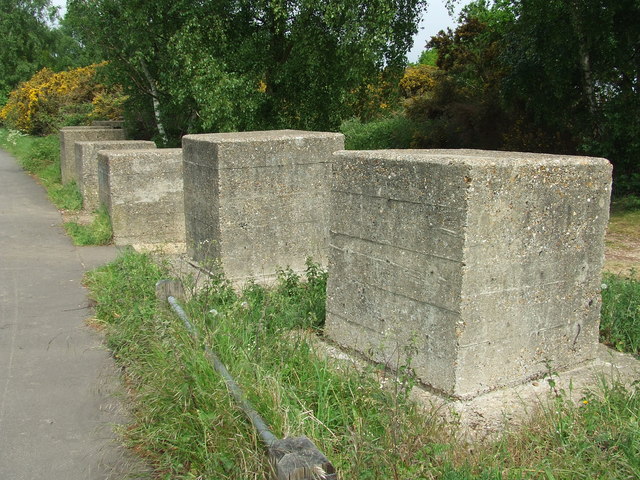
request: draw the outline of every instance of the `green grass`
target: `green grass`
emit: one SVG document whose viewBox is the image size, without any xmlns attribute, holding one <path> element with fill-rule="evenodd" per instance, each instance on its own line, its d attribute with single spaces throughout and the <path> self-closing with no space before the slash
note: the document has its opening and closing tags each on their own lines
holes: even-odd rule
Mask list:
<svg viewBox="0 0 640 480">
<path fill-rule="evenodd" d="M 36 177 L 45 188 L 52 203 L 58 208 L 64 210 L 77 211 L 82 208 L 82 197 L 74 182 L 63 186 L 61 182 L 59 135 L 51 135 L 44 137 L 35 137 L 4 129 L 0 129 L 0 147 L 6 150 L 15 156 L 21 166 L 27 171 Z"/>
<path fill-rule="evenodd" d="M 556 392 L 551 402 L 519 430 L 496 441 L 473 446 L 457 441 L 451 427 L 443 423 L 438 412 L 424 412 L 410 401 L 408 393 L 414 379 L 406 369 L 401 376 L 389 379 L 384 389 L 379 382 L 388 373 L 373 367 L 363 372 L 347 364 L 328 361 L 314 352 L 313 334 L 323 327 L 326 274 L 310 263 L 307 283 L 288 270 L 279 272 L 278 286 L 269 289 L 253 284 L 236 293 L 222 276 L 209 280 L 184 307 L 205 340 L 220 357 L 278 437 L 308 435 L 331 460 L 344 478 L 365 479 L 615 479 L 640 477 L 640 392 L 637 386 L 629 387 L 605 382 L 585 394 L 576 406 L 565 392 Z M 230 400 L 225 387 L 175 315 L 157 308 L 153 284 L 169 274 L 164 265 L 155 264 L 148 256 L 128 251 L 113 263 L 89 274 L 86 281 L 97 301 L 97 318 L 106 330 L 108 342 L 125 373 L 132 401 L 133 423 L 122 431 L 128 445 L 147 457 L 161 479 L 267 479 L 264 450 L 238 408 Z M 605 310 L 611 300 L 605 298 Z"/>
<path fill-rule="evenodd" d="M 608 274 L 604 277 L 602 296 L 603 302 L 600 331 L 601 342 L 611 346 L 620 351 L 631 353 L 640 356 L 640 279 L 624 277 Z"/>
<path fill-rule="evenodd" d="M 97 211 L 92 223 L 88 225 L 84 225 L 74 222 L 67 222 L 64 226 L 66 232 L 72 239 L 75 245 L 83 246 L 90 245 L 107 245 L 111 243 L 113 234 L 109 215 L 105 207 L 101 206 Z"/>
</svg>

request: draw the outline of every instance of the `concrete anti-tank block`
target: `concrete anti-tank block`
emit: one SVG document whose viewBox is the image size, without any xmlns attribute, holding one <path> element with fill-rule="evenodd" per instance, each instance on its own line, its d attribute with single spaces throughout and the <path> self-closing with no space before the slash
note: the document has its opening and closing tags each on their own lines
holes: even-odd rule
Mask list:
<svg viewBox="0 0 640 480">
<path fill-rule="evenodd" d="M 184 161 L 186 240 L 196 261 L 219 260 L 228 278 L 235 280 L 269 278 L 279 267 L 291 267 L 295 272 L 304 270 L 306 257 L 312 257 L 314 261 L 326 264 L 328 241 L 328 217 L 332 154 L 344 148 L 343 134 L 285 130 L 275 131 L 193 135 L 183 137 Z"/>
<path fill-rule="evenodd" d="M 611 185 L 611 166 L 606 159 L 466 150 L 339 152 L 334 163 L 326 334 L 335 341 L 395 368 L 409 363 L 421 382 L 449 395 L 465 399 L 504 386 L 519 384 L 552 370 L 562 370 L 592 360 L 598 343 L 601 273 Z"/>
<path fill-rule="evenodd" d="M 93 211 L 99 207 L 98 183 L 98 152 L 101 150 L 115 150 L 152 149 L 157 147 L 153 141 L 122 140 L 124 141 L 112 140 L 110 141 L 80 141 L 75 143 L 75 169 L 77 176 L 77 184 L 83 199 L 83 209 L 89 211 Z"/>
<path fill-rule="evenodd" d="M 106 206 L 111 217 L 115 245 L 149 245 L 184 244 L 184 209 L 183 198 L 182 149 L 151 149 L 149 150 L 103 150 L 98 153 L 98 178 L 100 203 Z"/>
<path fill-rule="evenodd" d="M 62 183 L 66 184 L 79 179 L 76 171 L 75 150 L 75 142 L 84 141 L 125 140 L 125 130 L 91 126 L 74 126 L 72 127 L 65 127 L 60 130 L 60 149 L 61 175 Z"/>
</svg>

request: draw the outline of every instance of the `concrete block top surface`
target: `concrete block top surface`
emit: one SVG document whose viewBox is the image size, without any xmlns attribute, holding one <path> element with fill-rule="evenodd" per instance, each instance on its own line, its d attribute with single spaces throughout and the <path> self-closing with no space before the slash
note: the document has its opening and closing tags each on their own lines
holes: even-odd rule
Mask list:
<svg viewBox="0 0 640 480">
<path fill-rule="evenodd" d="M 300 140 L 308 138 L 343 138 L 342 133 L 323 132 L 292 130 L 273 130 L 269 131 L 254 131 L 244 132 L 222 133 L 200 134 L 186 135 L 183 139 L 194 141 L 236 143 L 259 142 L 268 142 L 282 140 Z"/>
<path fill-rule="evenodd" d="M 75 142 L 75 145 L 87 146 L 96 147 L 108 147 L 112 146 L 120 148 L 123 146 L 127 146 L 129 145 L 138 147 L 139 146 L 147 146 L 150 148 L 155 148 L 155 143 L 151 141 L 137 140 L 96 140 L 92 141 L 79 141 Z"/>
<path fill-rule="evenodd" d="M 496 151 L 465 149 L 439 149 L 427 150 L 407 149 L 405 150 L 344 150 L 335 152 L 336 157 L 351 158 L 356 157 L 364 159 L 426 163 L 458 164 L 481 167 L 485 166 L 510 167 L 516 163 L 523 165 L 547 164 L 556 165 L 599 165 L 612 167 L 608 159 L 597 157 L 578 156 L 536 153 Z"/>
<path fill-rule="evenodd" d="M 139 156 L 144 155 L 149 156 L 174 156 L 182 152 L 182 148 L 164 148 L 160 149 L 152 148 L 147 149 L 125 149 L 111 150 L 102 152 L 103 155 L 108 156 L 110 160 L 123 159 L 128 159 L 132 156 Z"/>
<path fill-rule="evenodd" d="M 219 170 L 243 168 L 277 167 L 288 165 L 329 164 L 333 162 L 333 153 L 344 148 L 344 137 L 341 133 L 297 131 L 293 130 L 280 130 L 276 131 L 266 131 L 188 135 L 182 138 L 185 155 L 185 164 L 197 165 Z"/>
<path fill-rule="evenodd" d="M 111 169 L 115 169 L 140 173 L 147 172 L 155 172 L 169 168 L 178 168 L 182 171 L 182 149 L 178 148 L 160 149 L 151 148 L 147 149 L 102 150 L 99 154 L 99 164 L 105 165 L 108 163 Z"/>
<path fill-rule="evenodd" d="M 59 130 L 61 131 L 65 131 L 84 130 L 113 130 L 113 128 L 104 126 L 94 125 L 90 125 L 92 126 L 69 126 L 63 127 Z"/>
</svg>

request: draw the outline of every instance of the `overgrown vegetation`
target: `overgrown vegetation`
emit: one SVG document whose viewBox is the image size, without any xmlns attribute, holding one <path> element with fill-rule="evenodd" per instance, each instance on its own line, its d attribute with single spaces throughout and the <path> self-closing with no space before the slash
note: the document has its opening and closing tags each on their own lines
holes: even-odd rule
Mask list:
<svg viewBox="0 0 640 480">
<path fill-rule="evenodd" d="M 604 274 L 602 296 L 603 301 L 600 330 L 600 338 L 602 342 L 622 352 L 628 352 L 640 357 L 640 278 L 637 271 L 633 269 L 627 275 Z M 640 198 L 633 196 L 627 196 L 612 203 L 609 227 L 609 234 L 635 239 L 637 242 L 640 225 Z"/>
<path fill-rule="evenodd" d="M 413 138 L 414 128 L 413 122 L 401 115 L 395 115 L 390 117 L 379 119 L 364 123 L 356 118 L 351 119 L 342 123 L 340 130 L 345 136 L 345 148 L 351 150 L 369 150 L 395 148 L 409 148 Z"/>
<path fill-rule="evenodd" d="M 415 148 L 475 148 L 600 156 L 608 159 L 614 164 L 614 192 L 617 197 L 640 193 L 640 144 L 638 140 L 640 129 L 639 64 L 635 61 L 640 41 L 636 27 L 640 17 L 638 2 L 589 0 L 578 2 L 538 0 L 475 0 L 462 9 L 457 28 L 443 31 L 431 38 L 419 63 L 408 67 L 400 84 L 405 100 L 403 113 L 413 126 L 409 145 Z M 385 132 L 381 139 L 391 138 L 401 132 Z"/>
<path fill-rule="evenodd" d="M 66 18 L 84 43 L 97 49 L 108 60 L 115 79 L 122 84 L 130 98 L 127 109 L 130 117 L 160 137 L 160 143 L 174 142 L 184 133 L 291 128 L 314 130 L 336 130 L 343 119 L 353 116 L 358 97 L 372 84 L 377 86 L 385 77 L 397 80 L 401 76 L 420 15 L 426 6 L 425 0 L 392 1 L 386 0 L 364 4 L 358 2 L 294 0 L 289 2 L 195 2 L 182 0 L 150 3 L 104 0 L 92 2 L 69 0 Z"/>
<path fill-rule="evenodd" d="M 0 129 L 0 146 L 14 155 L 22 167 L 37 178 L 46 189 L 50 200 L 58 209 L 76 211 L 82 209 L 82 200 L 81 195 L 75 183 L 61 185 L 59 135 L 51 135 L 44 137 L 38 137 L 26 135 L 14 130 Z"/>
<path fill-rule="evenodd" d="M 566 393 L 550 387 L 552 402 L 519 431 L 470 450 L 440 418 L 440 412 L 422 412 L 407 395 L 414 381 L 406 368 L 399 377 L 374 368 L 362 371 L 339 361 L 328 361 L 316 352 L 312 334 L 322 326 L 326 274 L 309 263 L 306 282 L 288 270 L 280 271 L 278 284 L 270 290 L 252 283 L 237 293 L 221 275 L 207 281 L 184 307 L 208 344 L 216 351 L 278 436 L 307 435 L 327 454 L 344 478 L 373 479 L 502 479 L 506 478 L 603 479 L 636 478 L 640 473 L 640 394 L 638 388 L 606 383 L 585 394 L 577 406 Z M 246 420 L 227 395 L 225 387 L 186 332 L 177 316 L 157 308 L 153 284 L 170 273 L 164 264 L 155 264 L 149 256 L 128 251 L 114 263 L 90 272 L 86 281 L 97 301 L 97 322 L 104 327 L 110 348 L 125 373 L 133 406 L 134 423 L 122 430 L 128 445 L 146 456 L 160 478 L 183 479 L 208 478 L 267 479 L 264 452 Z M 192 278 L 186 284 L 192 287 L 196 279 Z"/>
</svg>

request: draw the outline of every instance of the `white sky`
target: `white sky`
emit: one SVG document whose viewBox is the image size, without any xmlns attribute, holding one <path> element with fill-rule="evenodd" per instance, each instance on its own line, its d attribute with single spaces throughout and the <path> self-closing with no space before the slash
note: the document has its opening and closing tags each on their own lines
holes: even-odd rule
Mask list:
<svg viewBox="0 0 640 480">
<path fill-rule="evenodd" d="M 472 0 L 459 0 L 454 17 L 450 17 L 444 5 L 446 0 L 430 0 L 426 13 L 421 21 L 418 34 L 414 38 L 414 45 L 412 49 L 408 54 L 408 59 L 411 63 L 417 61 L 425 46 L 430 37 L 438 33 L 439 31 L 455 25 L 458 14 L 462 6 L 467 4 Z M 61 7 L 60 15 L 64 15 L 64 11 L 66 6 L 66 0 L 51 0 L 54 5 Z"/>
</svg>

